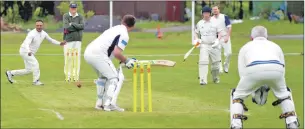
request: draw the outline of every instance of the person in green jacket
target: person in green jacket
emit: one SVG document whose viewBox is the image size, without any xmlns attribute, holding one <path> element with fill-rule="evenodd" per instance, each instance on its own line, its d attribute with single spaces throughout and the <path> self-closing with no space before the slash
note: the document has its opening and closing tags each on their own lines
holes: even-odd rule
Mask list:
<svg viewBox="0 0 305 129">
<path fill-rule="evenodd" d="M 75 3 L 71 3 L 70 6 L 69 12 L 64 14 L 63 16 L 64 32 L 63 40 L 67 42 L 67 46 L 66 44 L 64 48 L 65 64 L 64 68 L 65 78 L 66 76 L 65 81 L 73 81 L 78 82 L 79 80 L 80 69 L 81 55 L 81 47 L 82 35 L 84 28 L 84 20 L 83 16 L 77 13 L 77 4 Z"/>
</svg>

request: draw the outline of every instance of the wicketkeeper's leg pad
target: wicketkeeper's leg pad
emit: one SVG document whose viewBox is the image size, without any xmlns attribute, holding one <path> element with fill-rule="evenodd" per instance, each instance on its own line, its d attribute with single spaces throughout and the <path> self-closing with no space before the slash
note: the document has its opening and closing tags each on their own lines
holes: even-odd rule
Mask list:
<svg viewBox="0 0 305 129">
<path fill-rule="evenodd" d="M 248 109 L 243 102 L 243 99 L 233 99 L 233 94 L 234 96 L 235 89 L 233 89 L 231 90 L 230 99 L 230 112 L 231 128 L 234 127 L 238 128 L 242 128 L 243 124 L 243 120 L 247 120 L 247 116 L 243 115 L 244 111 L 248 111 Z"/>
<path fill-rule="evenodd" d="M 285 118 L 286 125 L 296 122 L 298 127 L 299 126 L 300 126 L 298 121 L 297 114 L 296 114 L 294 102 L 292 97 L 292 93 L 291 89 L 287 87 L 287 91 L 291 92 L 290 93 L 290 95 L 282 99 L 279 99 L 273 102 L 272 104 L 273 106 L 277 106 L 279 105 L 281 107 L 282 113 L 279 117 L 281 119 Z"/>
</svg>

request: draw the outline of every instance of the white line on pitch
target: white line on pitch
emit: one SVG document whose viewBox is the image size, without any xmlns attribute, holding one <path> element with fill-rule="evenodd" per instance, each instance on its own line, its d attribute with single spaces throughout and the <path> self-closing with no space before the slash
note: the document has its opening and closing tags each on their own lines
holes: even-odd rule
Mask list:
<svg viewBox="0 0 305 129">
<path fill-rule="evenodd" d="M 184 54 L 140 54 L 134 55 L 130 54 L 132 55 L 128 55 L 126 56 L 131 56 L 146 57 L 159 57 L 174 56 L 184 56 Z M 63 54 L 36 54 L 36 56 L 63 56 Z M 283 55 L 292 56 L 296 56 L 303 55 L 303 53 L 286 53 Z M 18 54 L 1 54 L 1 56 L 21 56 Z M 198 54 L 191 54 L 191 56 L 198 56 Z M 231 55 L 239 55 L 235 53 L 234 53 Z"/>
<path fill-rule="evenodd" d="M 56 114 L 57 118 L 61 120 L 64 120 L 64 118 L 60 113 L 56 111 L 51 109 L 47 109 L 39 108 L 39 110 L 48 111 L 50 111 Z"/>
</svg>

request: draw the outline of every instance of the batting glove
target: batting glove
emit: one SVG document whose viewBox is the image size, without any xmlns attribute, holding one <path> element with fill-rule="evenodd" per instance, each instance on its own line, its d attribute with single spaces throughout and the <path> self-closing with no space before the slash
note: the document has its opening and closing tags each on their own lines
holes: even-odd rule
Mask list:
<svg viewBox="0 0 305 129">
<path fill-rule="evenodd" d="M 135 63 L 139 61 L 135 58 L 128 58 L 125 63 L 125 65 L 128 69 L 133 68 Z"/>
<path fill-rule="evenodd" d="M 196 45 L 199 41 L 200 44 L 202 42 L 201 39 L 195 39 L 192 43 L 192 45 Z"/>
</svg>

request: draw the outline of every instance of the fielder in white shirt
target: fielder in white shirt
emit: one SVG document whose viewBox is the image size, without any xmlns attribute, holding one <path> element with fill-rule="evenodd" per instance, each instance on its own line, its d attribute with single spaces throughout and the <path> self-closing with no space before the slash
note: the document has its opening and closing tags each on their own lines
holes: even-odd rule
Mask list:
<svg viewBox="0 0 305 129">
<path fill-rule="evenodd" d="M 271 89 L 278 100 L 272 103 L 273 106 L 280 106 L 282 110 L 282 114 L 280 115 L 280 119 L 284 118 L 286 123 L 286 128 L 298 128 L 299 124 L 295 110 L 295 107 L 292 96 L 291 89 L 288 88 L 285 81 L 285 64 L 284 55 L 282 49 L 276 44 L 268 40 L 267 39 L 267 29 L 262 26 L 255 26 L 251 32 L 251 36 L 253 40 L 247 43 L 240 49 L 238 57 L 238 68 L 239 72 L 240 80 L 236 88 L 231 91 L 231 95 L 230 110 L 231 128 L 243 128 L 243 120 L 247 120 L 247 117 L 243 113 L 248 110 L 244 103 L 244 101 L 248 96 L 252 94 L 252 101 L 259 105 L 263 105 L 267 102 L 268 91 Z"/>
<path fill-rule="evenodd" d="M 25 69 L 16 70 L 6 71 L 6 75 L 9 82 L 12 84 L 16 81 L 13 80 L 13 76 L 19 76 L 28 74 L 33 73 L 33 85 L 43 85 L 43 83 L 39 81 L 40 75 L 39 63 L 35 57 L 35 55 L 44 39 L 46 39 L 51 43 L 62 46 L 66 44 L 66 42 L 59 42 L 53 39 L 44 31 L 43 30 L 43 21 L 41 20 L 37 20 L 36 23 L 36 28 L 31 31 L 27 34 L 26 38 L 23 42 L 20 48 L 19 52 L 24 61 L 25 65 Z"/>
<path fill-rule="evenodd" d="M 230 62 L 230 58 L 232 54 L 231 45 L 231 38 L 230 38 L 232 30 L 232 26 L 229 17 L 227 15 L 223 14 L 220 13 L 218 6 L 213 6 L 212 11 L 213 9 L 213 14 L 214 14 L 212 18 L 218 25 L 222 30 L 224 30 L 221 34 L 221 35 L 223 38 L 222 43 L 221 41 L 221 46 L 224 50 L 224 54 L 225 58 L 224 64 L 220 63 L 220 71 L 222 74 L 223 70 L 226 74 L 227 72 L 228 74 Z"/>
<path fill-rule="evenodd" d="M 105 31 L 98 37 L 88 45 L 84 53 L 84 57 L 87 63 L 91 65 L 98 75 L 98 79 L 96 80 L 97 88 L 97 97 L 98 97 L 95 108 L 99 110 L 112 111 L 114 110 L 119 111 L 125 111 L 116 105 L 116 99 L 119 92 L 115 91 L 120 89 L 121 85 L 122 84 L 118 85 L 119 79 L 118 72 L 115 67 L 112 61 L 113 57 L 117 59 L 121 62 L 125 63 L 127 68 L 132 68 L 137 60 L 134 58 L 126 58 L 122 53 L 127 45 L 129 40 L 128 32 L 133 29 L 136 21 L 135 17 L 131 15 L 125 15 L 122 20 L 121 25 L 114 26 Z"/>
<path fill-rule="evenodd" d="M 220 36 L 217 35 L 221 32 L 221 29 L 212 20 L 210 14 L 211 16 L 211 8 L 205 6 L 202 10 L 202 15 L 203 19 L 198 22 L 196 26 L 195 33 L 195 43 L 198 41 L 201 43 L 199 47 L 200 48 L 199 63 L 198 61 L 199 67 L 199 80 L 200 85 L 205 85 L 209 82 L 207 80 L 208 70 L 209 60 L 211 59 L 212 64 L 211 69 L 211 71 L 214 83 L 219 83 L 220 80 L 219 75 L 219 66 L 221 55 L 219 42 Z"/>
</svg>

